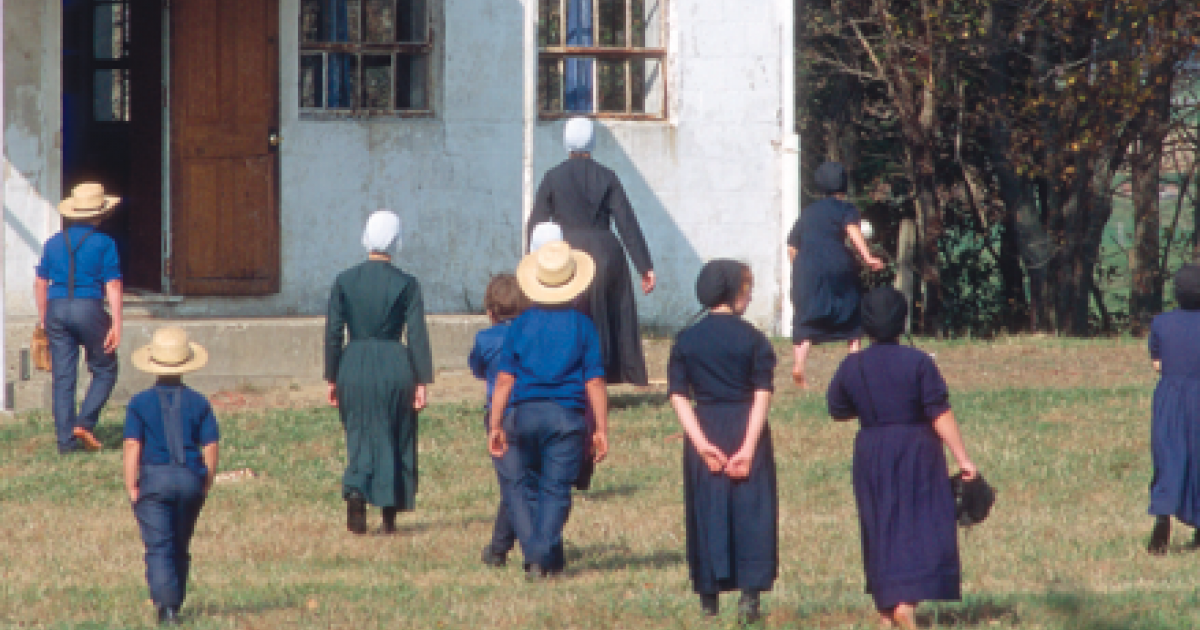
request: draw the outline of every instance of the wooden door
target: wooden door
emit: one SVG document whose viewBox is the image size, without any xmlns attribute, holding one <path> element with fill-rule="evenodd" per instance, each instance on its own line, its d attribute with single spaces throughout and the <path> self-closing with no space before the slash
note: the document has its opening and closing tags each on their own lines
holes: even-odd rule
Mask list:
<svg viewBox="0 0 1200 630">
<path fill-rule="evenodd" d="M 173 294 L 218 296 L 259 295 L 278 292 L 280 281 L 280 241 L 278 195 L 278 159 L 269 137 L 278 127 L 278 0 L 171 0 L 171 20 L 171 237 L 172 249 L 168 265 Z"/>
</svg>

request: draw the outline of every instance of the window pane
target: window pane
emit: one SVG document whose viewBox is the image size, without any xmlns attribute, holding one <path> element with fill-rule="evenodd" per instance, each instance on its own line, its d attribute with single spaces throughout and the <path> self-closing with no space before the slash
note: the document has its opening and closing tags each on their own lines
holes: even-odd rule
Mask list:
<svg viewBox="0 0 1200 630">
<path fill-rule="evenodd" d="M 328 97 L 327 108 L 357 108 L 356 89 L 358 70 L 358 56 L 346 53 L 330 53 L 328 57 L 328 83 L 326 92 Z"/>
<path fill-rule="evenodd" d="M 642 59 L 640 60 L 631 60 L 631 110 L 636 113 L 644 113 L 654 115 L 665 115 L 665 79 L 663 75 L 663 64 L 661 59 Z"/>
<path fill-rule="evenodd" d="M 594 112 L 593 101 L 593 80 L 594 60 L 590 58 L 582 58 L 572 57 L 564 59 L 564 111 L 590 113 Z"/>
<path fill-rule="evenodd" d="M 632 4 L 631 11 L 633 18 L 633 46 L 640 47 L 660 48 L 664 46 L 663 19 L 663 7 L 665 0 L 629 0 Z"/>
<path fill-rule="evenodd" d="M 563 45 L 562 27 L 563 28 L 561 9 L 562 5 L 561 0 L 540 0 L 538 28 L 538 44 L 542 47 Z"/>
<path fill-rule="evenodd" d="M 319 108 L 324 106 L 324 94 L 322 88 L 324 81 L 324 59 L 322 54 L 309 54 L 301 56 L 299 95 L 300 93 L 300 108 Z"/>
<path fill-rule="evenodd" d="M 94 120 L 102 122 L 121 122 L 129 120 L 128 96 L 129 86 L 127 70 L 122 69 L 94 70 L 93 77 L 93 114 Z"/>
<path fill-rule="evenodd" d="M 598 60 L 599 98 L 598 112 L 626 112 L 626 87 L 625 64 L 624 60 L 602 60 Z"/>
<path fill-rule="evenodd" d="M 403 43 L 424 43 L 427 39 L 427 33 L 426 0 L 397 0 L 396 31 L 396 41 Z"/>
<path fill-rule="evenodd" d="M 365 0 L 365 41 L 372 43 L 391 43 L 396 41 L 396 28 L 395 0 Z"/>
<path fill-rule="evenodd" d="M 597 4 L 599 33 L 597 45 L 601 46 L 620 47 L 626 46 L 626 0 L 596 0 Z"/>
<path fill-rule="evenodd" d="M 392 81 L 392 57 L 388 55 L 364 55 L 362 59 L 362 81 L 363 85 L 362 98 L 362 107 L 368 109 L 391 109 Z"/>
<path fill-rule="evenodd" d="M 428 58 L 424 55 L 396 55 L 396 109 L 408 109 L 425 110 L 429 108 L 427 96 Z"/>
<path fill-rule="evenodd" d="M 322 21 L 323 17 L 322 6 L 322 0 L 302 0 L 300 18 L 301 42 L 314 42 L 327 41 L 322 32 Z"/>
<path fill-rule="evenodd" d="M 558 59 L 541 59 L 539 63 L 538 92 L 539 110 L 545 112 L 563 112 L 563 83 L 562 68 Z"/>
<path fill-rule="evenodd" d="M 128 36 L 128 5 L 120 3 L 105 3 L 95 6 L 94 15 L 93 54 L 96 59 L 114 60 L 124 58 Z"/>
<path fill-rule="evenodd" d="M 346 36 L 344 41 L 358 43 L 362 41 L 361 35 L 362 13 L 362 0 L 343 0 L 345 4 L 346 18 Z"/>
</svg>

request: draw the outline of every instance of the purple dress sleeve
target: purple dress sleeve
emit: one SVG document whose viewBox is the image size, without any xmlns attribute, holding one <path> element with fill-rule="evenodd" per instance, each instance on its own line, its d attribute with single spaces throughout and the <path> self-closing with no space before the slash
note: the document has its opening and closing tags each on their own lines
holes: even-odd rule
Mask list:
<svg viewBox="0 0 1200 630">
<path fill-rule="evenodd" d="M 841 363 L 830 383 L 827 392 L 827 405 L 830 416 L 836 420 L 847 420 L 855 418 L 859 415 L 855 405 L 846 388 L 845 383 L 848 363 L 855 355 L 851 355 Z"/>
<path fill-rule="evenodd" d="M 951 408 L 949 401 L 949 393 L 948 388 L 939 370 L 931 357 L 925 356 L 918 365 L 918 382 L 920 387 L 921 401 L 925 416 L 929 421 L 933 421 Z"/>
</svg>

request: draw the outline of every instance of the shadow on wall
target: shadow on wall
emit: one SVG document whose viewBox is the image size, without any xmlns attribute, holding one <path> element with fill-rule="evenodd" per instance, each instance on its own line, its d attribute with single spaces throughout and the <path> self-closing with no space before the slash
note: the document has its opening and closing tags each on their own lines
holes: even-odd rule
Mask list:
<svg viewBox="0 0 1200 630">
<path fill-rule="evenodd" d="M 639 280 L 631 260 L 629 265 L 637 299 L 640 324 L 644 327 L 672 333 L 683 327 L 701 309 L 694 296 L 694 281 L 704 261 L 673 217 L 660 191 L 678 180 L 677 165 L 667 149 L 673 129 L 666 125 L 650 125 L 623 130 L 634 146 L 645 146 L 646 152 L 635 157 L 629 153 L 610 128 L 597 123 L 594 158 L 617 174 L 630 200 L 648 246 L 657 277 L 657 288 L 648 296 L 642 295 Z M 563 122 L 550 125 L 539 125 L 535 183 L 535 190 L 547 170 L 566 159 L 562 141 Z M 658 159 L 666 166 L 661 169 L 663 182 L 656 189 L 639 165 Z M 549 143 L 553 137 L 553 146 L 541 146 Z M 651 151 L 660 150 L 657 155 Z"/>
</svg>

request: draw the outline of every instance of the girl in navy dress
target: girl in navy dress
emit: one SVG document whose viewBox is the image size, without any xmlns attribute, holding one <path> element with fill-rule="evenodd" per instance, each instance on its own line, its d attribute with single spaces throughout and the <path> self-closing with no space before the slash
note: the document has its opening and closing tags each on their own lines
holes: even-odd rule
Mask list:
<svg viewBox="0 0 1200 630">
<path fill-rule="evenodd" d="M 858 512 L 867 592 L 871 594 L 885 627 L 915 628 L 913 616 L 916 605 L 923 600 L 959 600 L 961 575 L 954 506 L 943 445 L 949 448 L 966 480 L 974 479 L 978 474 L 964 447 L 949 401 L 948 389 L 932 358 L 922 351 L 895 343 L 903 330 L 908 309 L 904 296 L 890 286 L 872 290 L 862 301 L 862 327 L 873 342 L 871 348 L 844 358 L 831 382 L 826 396 L 830 414 L 836 420 L 859 418 L 861 427 L 854 444 L 853 485 Z"/>
<path fill-rule="evenodd" d="M 1176 298 L 1181 308 L 1156 316 L 1151 325 L 1148 348 L 1155 368 L 1162 373 L 1154 393 L 1152 424 L 1152 450 L 1154 473 L 1151 485 L 1149 513 L 1157 517 L 1148 550 L 1152 554 L 1165 554 L 1169 541 L 1172 515 L 1192 527 L 1200 526 L 1200 266 L 1192 264 L 1180 268 L 1175 277 Z M 1200 543 L 1200 530 L 1196 531 L 1192 544 Z"/>
<path fill-rule="evenodd" d="M 750 301 L 752 278 L 748 266 L 728 259 L 706 263 L 697 280 L 697 296 L 709 315 L 679 334 L 670 354 L 669 371 L 670 401 L 687 435 L 683 458 L 688 559 L 694 591 L 699 594 L 705 614 L 717 615 L 720 591 L 740 590 L 739 621 L 749 624 L 761 619 L 759 592 L 772 589 L 778 566 L 777 522 L 778 504 L 775 464 L 767 421 L 776 357 L 766 336 L 741 318 Z"/>
<path fill-rule="evenodd" d="M 805 208 L 797 220 L 787 239 L 788 253 L 792 266 L 793 335 L 794 357 L 792 376 L 797 385 L 807 388 L 805 369 L 807 357 L 812 345 L 836 341 L 846 341 L 852 353 L 860 348 L 861 331 L 859 309 L 860 292 L 859 267 L 852 251 L 846 245 L 847 238 L 865 264 L 873 271 L 884 269 L 884 263 L 870 252 L 860 227 L 860 212 L 846 200 L 848 177 L 843 166 L 835 162 L 825 162 L 815 172 L 816 186 L 827 197 Z"/>
</svg>

